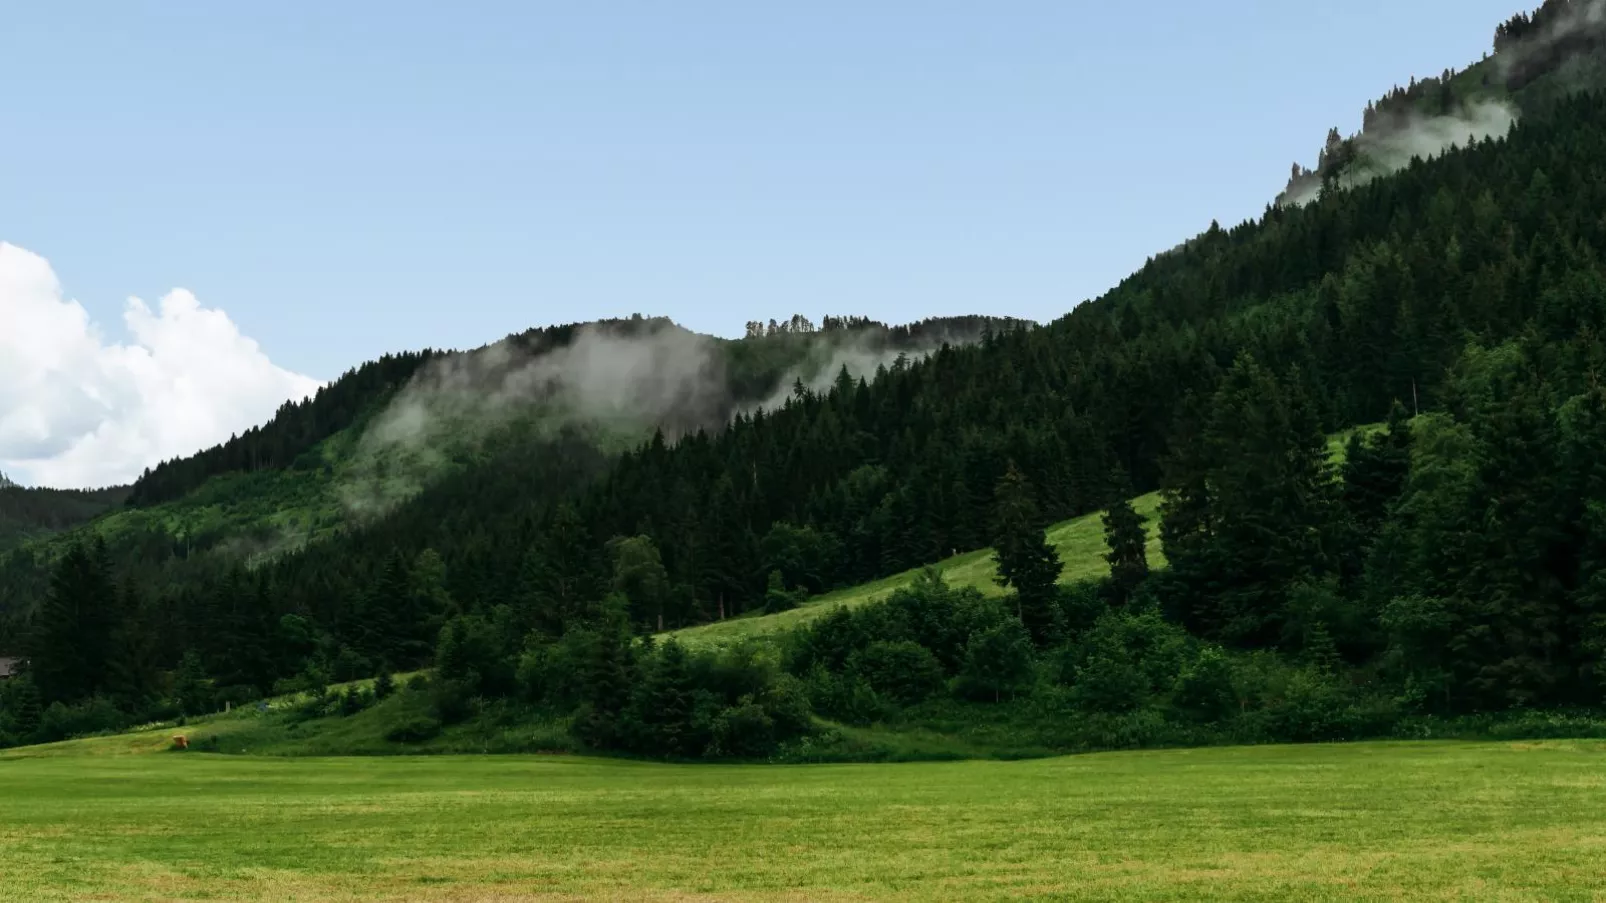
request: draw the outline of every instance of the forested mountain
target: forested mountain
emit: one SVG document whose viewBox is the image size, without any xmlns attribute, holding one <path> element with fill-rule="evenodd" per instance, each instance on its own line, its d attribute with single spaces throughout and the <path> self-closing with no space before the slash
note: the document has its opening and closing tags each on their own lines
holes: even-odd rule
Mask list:
<svg viewBox="0 0 1606 903">
<path fill-rule="evenodd" d="M 1414 157 L 1427 157 L 1489 137 L 1503 138 L 1515 120 L 1529 112 L 1540 112 L 1574 92 L 1606 88 L 1606 4 L 1599 0 L 1548 0 L 1538 10 L 1517 14 L 1497 27 L 1491 55 L 1462 70 L 1448 69 L 1436 76 L 1411 80 L 1364 109 L 1361 132 L 1345 139 L 1335 127 L 1329 133 L 1313 170 L 1296 163 L 1288 186 L 1278 198 L 1279 204 L 1302 205 L 1332 187 L 1350 187 L 1406 167 Z"/>
<path fill-rule="evenodd" d="M 187 459 L 165 463 L 147 472 L 130 490 L 92 496 L 107 503 L 84 511 L 77 524 L 127 498 L 127 507 L 94 524 L 112 567 L 152 586 L 194 585 L 242 563 L 251 568 L 388 515 L 428 487 L 455 499 L 453 509 L 475 518 L 481 502 L 456 497 L 458 485 L 495 484 L 496 504 L 522 510 L 540 504 L 548 487 L 526 464 L 555 442 L 588 460 L 586 475 L 608 458 L 661 430 L 671 436 L 724 425 L 734 413 L 775 404 L 799 385 L 823 385 L 844 368 L 873 376 L 876 366 L 922 355 L 947 342 L 974 342 L 986 329 L 1009 327 L 1010 321 L 985 317 L 936 319 L 894 328 L 860 318 L 828 317 L 818 326 L 799 315 L 781 323 L 750 323 L 745 339 L 730 341 L 694 334 L 664 320 L 639 317 L 532 330 L 470 352 L 426 351 L 386 357 L 355 369 L 304 402 L 285 405 L 271 422 Z M 47 571 L 66 546 L 38 543 L 0 558 L 0 649 L 21 651 L 25 618 L 45 595 Z M 41 500 L 91 499 L 83 493 L 14 490 L 0 501 L 38 508 Z"/>
<path fill-rule="evenodd" d="M 284 422 L 313 424 L 155 471 L 134 500 L 144 505 L 224 472 L 271 466 L 299 486 L 327 466 L 377 500 L 357 521 L 244 568 L 230 556 L 195 557 L 167 531 L 13 555 L 1 576 L 17 610 L 39 609 L 26 629 L 32 703 L 185 709 L 296 687 L 432 664 L 435 728 L 502 699 L 563 719 L 586 745 L 652 753 L 756 755 L 810 733 L 810 712 L 854 723 L 894 717 L 945 692 L 978 706 L 1031 697 L 1049 723 L 1069 705 L 1126 740 L 1224 735 L 1305 740 L 1387 729 L 1407 718 L 1606 703 L 1606 391 L 1599 383 L 1606 315 L 1606 93 L 1532 89 L 1551 74 L 1593 71 L 1596 42 L 1555 38 L 1584 4 L 1555 4 L 1501 27 L 1494 63 L 1531 59 L 1519 121 L 1508 130 L 1370 179 L 1332 177 L 1312 203 L 1271 207 L 1260 220 L 1208 231 L 1044 328 L 981 322 L 974 344 L 923 342 L 921 327 L 898 332 L 837 320 L 824 332 L 873 332 L 870 348 L 816 344 L 812 330 L 749 325 L 749 338 L 707 355 L 646 320 L 541 354 L 557 371 L 506 350 L 409 373 L 406 391 L 375 374 L 361 434 L 333 465 L 322 420 L 289 410 Z M 707 655 L 631 637 L 766 608 L 991 544 L 1011 593 L 1001 604 L 928 581 L 880 606 L 823 620 L 784 640 L 779 663 L 751 650 Z M 1046 523 L 1108 507 L 1110 579 L 1056 588 L 1057 562 L 1041 536 Z M 1139 518 L 1122 500 L 1158 488 L 1167 568 L 1149 570 Z M 1324 434 L 1386 419 L 1388 428 L 1352 442 L 1341 469 L 1327 462 Z M 658 426 L 627 442 L 607 430 L 615 417 Z M 574 382 L 594 360 L 641 362 Z"/>
<path fill-rule="evenodd" d="M 62 490 L 20 487 L 0 473 L 0 553 L 6 552 L 25 541 L 39 538 L 83 524 L 123 503 L 129 492 L 128 487 L 116 487 L 98 490 Z"/>
</svg>

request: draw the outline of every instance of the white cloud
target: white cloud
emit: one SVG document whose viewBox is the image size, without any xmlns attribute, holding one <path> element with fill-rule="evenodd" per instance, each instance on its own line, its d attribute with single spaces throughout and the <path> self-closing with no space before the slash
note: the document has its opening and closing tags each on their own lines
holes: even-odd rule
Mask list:
<svg viewBox="0 0 1606 903">
<path fill-rule="evenodd" d="M 153 310 L 139 298 L 130 298 L 123 316 L 130 342 L 106 342 L 80 303 L 64 297 L 58 279 L 45 258 L 0 241 L 0 469 L 25 484 L 83 488 L 127 482 L 158 461 L 195 452 L 269 419 L 284 400 L 305 398 L 320 386 L 316 380 L 278 368 L 221 310 L 204 308 L 191 292 L 175 288 Z"/>
</svg>

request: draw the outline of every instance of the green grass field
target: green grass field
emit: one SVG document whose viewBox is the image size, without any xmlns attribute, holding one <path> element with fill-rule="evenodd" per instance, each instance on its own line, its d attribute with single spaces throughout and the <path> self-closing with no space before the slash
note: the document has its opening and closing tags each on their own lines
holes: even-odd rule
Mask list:
<svg viewBox="0 0 1606 903">
<path fill-rule="evenodd" d="M 374 901 L 1059 899 L 1064 900 L 1591 900 L 1606 893 L 1606 743 L 1595 741 L 1484 744 L 1399 743 L 1115 753 L 1030 761 L 811 766 L 682 766 L 564 757 L 451 757 L 284 759 L 155 752 L 161 737 L 100 739 L 0 754 L 0 901 L 234 899 Z"/>
</svg>

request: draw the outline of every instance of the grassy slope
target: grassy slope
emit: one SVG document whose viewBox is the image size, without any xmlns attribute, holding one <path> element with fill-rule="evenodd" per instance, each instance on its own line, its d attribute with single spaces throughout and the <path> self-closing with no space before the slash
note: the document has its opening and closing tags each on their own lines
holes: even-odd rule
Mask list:
<svg viewBox="0 0 1606 903">
<path fill-rule="evenodd" d="M 183 754 L 102 755 L 106 741 L 0 754 L 0 901 L 224 899 L 371 900 L 895 900 L 1044 898 L 1073 900 L 1502 899 L 1587 900 L 1606 892 L 1606 786 L 1600 741 L 1482 744 L 1390 743 L 1115 753 L 1031 761 L 817 766 L 682 766 L 563 757 L 486 757 L 286 760 Z"/>
<path fill-rule="evenodd" d="M 887 578 L 815 597 L 799 608 L 771 615 L 755 614 L 677 631 L 671 634 L 688 643 L 718 643 L 785 630 L 824 615 L 838 605 L 857 606 L 883 597 L 914 580 L 920 570 L 910 570 Z M 1101 512 L 1059 523 L 1047 529 L 1047 539 L 1063 561 L 1062 583 L 1103 576 L 1108 573 Z M 1005 591 L 994 581 L 997 571 L 991 548 L 959 554 L 934 564 L 950 585 L 973 587 L 989 595 L 1000 595 Z M 1156 526 L 1159 498 L 1156 492 L 1133 499 L 1135 509 L 1150 520 L 1148 550 L 1152 564 L 1163 563 Z"/>
<path fill-rule="evenodd" d="M 892 591 L 912 583 L 920 570 L 911 570 L 876 581 L 820 595 L 796 609 L 771 615 L 757 613 L 670 632 L 670 636 L 692 645 L 717 645 L 780 632 L 823 616 L 839 606 L 855 607 L 888 596 Z M 1063 562 L 1060 580 L 1065 583 L 1108 575 L 1101 511 L 1056 524 L 1046 529 L 1047 538 Z M 956 555 L 934 564 L 950 585 L 976 588 L 987 595 L 1000 595 L 1005 591 L 995 583 L 996 565 L 989 548 Z M 1133 499 L 1134 508 L 1147 519 L 1149 561 L 1153 567 L 1165 565 L 1158 535 L 1159 494 L 1152 493 Z M 1381 425 L 1367 425 L 1339 433 L 1329 438 L 1329 454 L 1334 463 L 1342 463 L 1344 446 L 1352 432 L 1375 432 Z"/>
</svg>

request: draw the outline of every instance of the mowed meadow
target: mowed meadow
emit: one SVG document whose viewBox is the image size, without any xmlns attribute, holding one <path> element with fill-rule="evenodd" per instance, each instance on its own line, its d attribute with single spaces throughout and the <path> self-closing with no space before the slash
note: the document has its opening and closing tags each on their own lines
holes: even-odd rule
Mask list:
<svg viewBox="0 0 1606 903">
<path fill-rule="evenodd" d="M 1028 761 L 799 766 L 674 765 L 567 757 L 260 758 L 161 752 L 161 736 L 136 734 L 0 754 L 0 901 L 260 899 L 317 901 L 734 900 L 1297 900 L 1301 899 L 1590 900 L 1606 895 L 1606 742 L 1376 743 L 1109 753 Z"/>
</svg>

